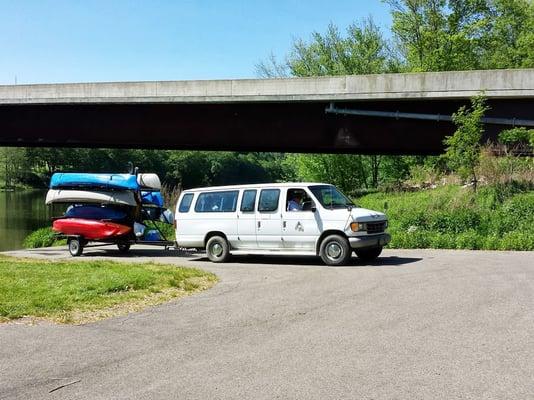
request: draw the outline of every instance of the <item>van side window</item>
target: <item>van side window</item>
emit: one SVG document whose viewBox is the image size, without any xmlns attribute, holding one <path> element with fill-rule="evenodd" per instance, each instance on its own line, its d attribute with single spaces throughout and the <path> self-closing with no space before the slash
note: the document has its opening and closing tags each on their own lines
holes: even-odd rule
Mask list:
<svg viewBox="0 0 534 400">
<path fill-rule="evenodd" d="M 287 193 L 286 202 L 286 211 L 311 211 L 314 205 L 312 200 L 304 189 L 288 189 Z"/>
<path fill-rule="evenodd" d="M 181 213 L 185 213 L 189 212 L 190 207 L 192 202 L 193 196 L 193 194 L 192 193 L 188 193 L 183 196 L 179 206 L 179 212 Z"/>
<path fill-rule="evenodd" d="M 204 192 L 199 195 L 195 205 L 195 212 L 235 212 L 236 210 L 238 194 L 238 191 L 226 191 L 224 192 Z"/>
<path fill-rule="evenodd" d="M 250 212 L 254 211 L 256 196 L 257 191 L 255 190 L 245 190 L 243 193 L 240 210 L 243 212 Z"/>
<path fill-rule="evenodd" d="M 277 210 L 279 201 L 280 191 L 279 189 L 265 189 L 261 191 L 259 201 L 258 210 L 261 212 L 272 212 Z"/>
</svg>

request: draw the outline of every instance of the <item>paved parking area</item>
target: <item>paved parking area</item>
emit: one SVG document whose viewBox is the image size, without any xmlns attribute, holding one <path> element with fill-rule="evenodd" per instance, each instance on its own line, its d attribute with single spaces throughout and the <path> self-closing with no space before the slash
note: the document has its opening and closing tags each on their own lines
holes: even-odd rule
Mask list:
<svg viewBox="0 0 534 400">
<path fill-rule="evenodd" d="M 388 250 L 372 265 L 362 265 L 356 260 L 348 267 L 326 267 L 314 258 L 241 257 L 228 264 L 214 265 L 199 256 L 143 248 L 135 250 L 128 256 L 121 256 L 117 251 L 87 250 L 84 259 L 109 256 L 130 261 L 147 259 L 180 265 L 201 267 L 214 272 L 221 278 L 220 283 L 208 291 L 138 313 L 81 326 L 42 324 L 31 326 L 13 323 L 0 325 L 0 399 L 341 399 L 534 399 L 534 253 L 426 250 Z M 64 249 L 43 249 L 12 254 L 50 258 L 70 258 Z"/>
</svg>

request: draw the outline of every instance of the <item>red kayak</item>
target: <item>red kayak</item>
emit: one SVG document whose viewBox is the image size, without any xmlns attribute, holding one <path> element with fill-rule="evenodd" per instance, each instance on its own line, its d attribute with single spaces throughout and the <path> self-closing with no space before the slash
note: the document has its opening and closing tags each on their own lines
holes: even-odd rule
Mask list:
<svg viewBox="0 0 534 400">
<path fill-rule="evenodd" d="M 102 221 L 76 218 L 62 218 L 54 221 L 52 229 L 56 232 L 68 235 L 78 235 L 89 240 L 100 240 L 107 239 L 118 236 L 122 236 L 130 233 L 132 229 L 131 227 L 115 223 Z"/>
</svg>

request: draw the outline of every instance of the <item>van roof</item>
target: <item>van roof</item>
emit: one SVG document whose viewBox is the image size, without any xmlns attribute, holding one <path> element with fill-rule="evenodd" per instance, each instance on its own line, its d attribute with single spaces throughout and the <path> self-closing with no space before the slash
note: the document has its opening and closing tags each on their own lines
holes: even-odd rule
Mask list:
<svg viewBox="0 0 534 400">
<path fill-rule="evenodd" d="M 266 188 L 289 187 L 298 187 L 314 185 L 332 185 L 327 183 L 311 182 L 286 182 L 284 183 L 272 183 L 252 184 L 236 185 L 216 186 L 196 188 L 184 190 L 184 192 L 210 191 L 217 190 L 231 189 L 238 190 L 236 189 L 259 188 Z"/>
</svg>

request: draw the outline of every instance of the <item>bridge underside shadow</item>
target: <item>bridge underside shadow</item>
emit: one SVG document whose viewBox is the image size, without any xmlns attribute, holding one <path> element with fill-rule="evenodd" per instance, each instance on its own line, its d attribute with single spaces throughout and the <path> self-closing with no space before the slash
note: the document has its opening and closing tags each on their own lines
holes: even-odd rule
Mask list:
<svg viewBox="0 0 534 400">
<path fill-rule="evenodd" d="M 455 126 L 449 121 L 430 121 L 331 114 L 325 112 L 330 102 L 315 102 L 199 103 L 75 104 L 22 104 L 0 106 L 0 145 L 16 146 L 99 147 L 251 151 L 356 153 L 363 154 L 437 154 L 443 152 L 443 139 L 454 132 Z M 469 102 L 465 100 L 397 100 L 393 101 L 356 101 L 335 103 L 338 108 L 383 111 L 450 115 Z M 488 101 L 491 109 L 486 116 L 506 118 L 529 119 L 534 109 L 534 98 L 496 99 Z M 512 126 L 487 124 L 484 140 L 495 139 L 500 131 Z"/>
</svg>

